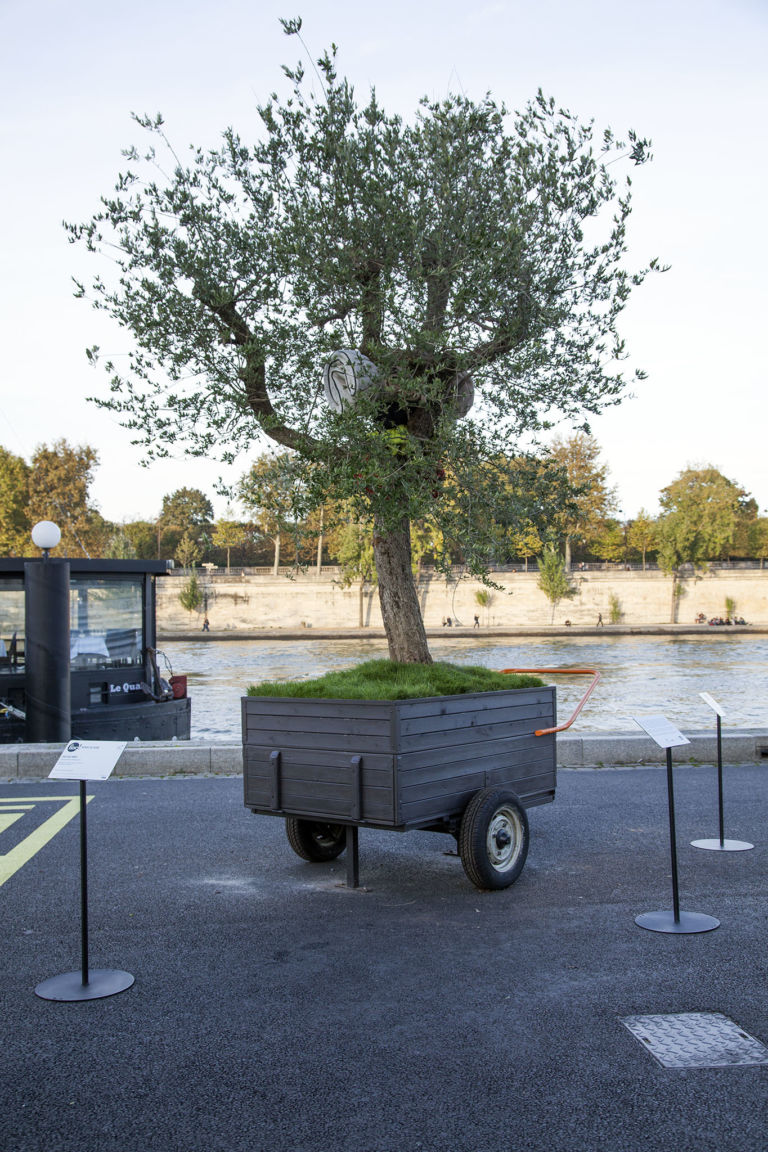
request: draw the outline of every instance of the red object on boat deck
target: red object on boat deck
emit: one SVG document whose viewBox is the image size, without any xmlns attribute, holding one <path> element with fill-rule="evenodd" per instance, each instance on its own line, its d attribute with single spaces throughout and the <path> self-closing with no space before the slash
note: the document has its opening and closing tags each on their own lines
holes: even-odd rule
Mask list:
<svg viewBox="0 0 768 1152">
<path fill-rule="evenodd" d="M 185 699 L 187 695 L 187 679 L 186 675 L 172 675 L 169 680 L 173 693 L 173 699 Z"/>
</svg>

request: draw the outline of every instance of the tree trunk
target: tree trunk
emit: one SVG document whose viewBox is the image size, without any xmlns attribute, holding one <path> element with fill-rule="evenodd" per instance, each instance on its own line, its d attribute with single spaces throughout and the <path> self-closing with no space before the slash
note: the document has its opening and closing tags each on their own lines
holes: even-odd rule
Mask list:
<svg viewBox="0 0 768 1152">
<path fill-rule="evenodd" d="M 320 519 L 319 532 L 317 546 L 316 572 L 318 579 L 321 575 L 322 567 L 323 534 L 324 524 L 324 511 L 321 507 L 320 514 Z"/>
<path fill-rule="evenodd" d="M 571 538 L 566 534 L 564 542 L 564 568 L 566 572 L 570 572 L 572 567 Z"/>
<path fill-rule="evenodd" d="M 273 575 L 277 577 L 279 570 L 281 538 L 281 533 L 278 533 L 274 539 L 274 552 Z"/>
<path fill-rule="evenodd" d="M 382 529 L 375 522 L 373 537 L 374 556 L 378 578 L 378 588 L 383 622 L 388 643 L 390 659 L 397 662 L 430 664 L 432 660 L 429 650 L 411 567 L 410 527 L 406 519 L 399 530 Z"/>
</svg>

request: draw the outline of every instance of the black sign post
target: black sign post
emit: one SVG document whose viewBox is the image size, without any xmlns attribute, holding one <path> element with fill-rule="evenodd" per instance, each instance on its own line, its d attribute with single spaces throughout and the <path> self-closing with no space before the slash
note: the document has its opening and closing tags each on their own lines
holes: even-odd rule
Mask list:
<svg viewBox="0 0 768 1152">
<path fill-rule="evenodd" d="M 649 912 L 636 917 L 635 922 L 638 926 L 656 932 L 685 934 L 706 932 L 718 928 L 721 922 L 713 917 L 705 914 L 680 910 L 677 856 L 672 757 L 672 747 L 691 743 L 663 716 L 635 717 L 636 723 L 661 747 L 666 749 L 667 782 L 673 899 L 673 909 Z"/>
<path fill-rule="evenodd" d="M 722 751 L 722 732 L 721 719 L 725 712 L 721 705 L 707 693 L 703 692 L 699 696 L 712 708 L 716 715 L 717 737 L 718 810 L 719 814 L 719 839 L 701 839 L 692 841 L 692 846 L 702 849 L 721 851 L 744 851 L 754 848 L 753 844 L 745 841 L 731 840 L 726 840 L 724 829 L 723 774 Z"/>
<path fill-rule="evenodd" d="M 49 978 L 36 986 L 35 993 L 42 999 L 61 1002 L 82 1001 L 108 997 L 128 989 L 134 982 L 134 975 L 121 970 L 103 969 L 91 969 L 89 965 L 88 946 L 87 824 L 87 812 L 86 779 L 107 779 L 125 746 L 124 742 L 90 742 L 74 740 L 67 747 L 49 776 L 53 779 L 79 779 L 80 801 L 80 895 L 81 917 L 81 966 L 79 971 L 70 972 Z"/>
</svg>

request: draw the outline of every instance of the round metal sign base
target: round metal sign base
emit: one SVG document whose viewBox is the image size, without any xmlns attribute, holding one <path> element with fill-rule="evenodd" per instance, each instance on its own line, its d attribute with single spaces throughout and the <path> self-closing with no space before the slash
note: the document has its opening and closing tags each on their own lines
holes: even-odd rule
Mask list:
<svg viewBox="0 0 768 1152">
<path fill-rule="evenodd" d="M 711 916 L 700 913 L 681 911 L 676 921 L 673 911 L 662 910 L 639 915 L 634 919 L 637 925 L 651 931 L 682 934 L 707 932 L 720 927 L 720 921 Z"/>
<path fill-rule="evenodd" d="M 703 839 L 690 842 L 692 846 L 702 849 L 721 851 L 746 851 L 754 848 L 754 845 L 748 842 L 726 839 L 721 843 L 719 839 Z"/>
<path fill-rule="evenodd" d="M 79 1001 L 109 997 L 125 990 L 132 986 L 135 978 L 132 974 L 121 970 L 91 970 L 87 984 L 83 984 L 81 971 L 72 972 L 49 978 L 38 985 L 35 989 L 36 995 L 43 999 L 62 1002 Z"/>
</svg>

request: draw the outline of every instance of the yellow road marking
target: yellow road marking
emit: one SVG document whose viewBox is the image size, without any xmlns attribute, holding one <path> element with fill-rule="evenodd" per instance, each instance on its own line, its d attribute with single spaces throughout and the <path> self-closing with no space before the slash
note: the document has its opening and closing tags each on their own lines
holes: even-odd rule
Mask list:
<svg viewBox="0 0 768 1152">
<path fill-rule="evenodd" d="M 0 854 L 0 886 L 25 864 L 79 813 L 80 806 L 79 797 L 49 796 L 45 797 L 19 797 L 10 802 L 15 805 L 29 804 L 33 807 L 38 803 L 46 803 L 55 802 L 63 806 L 31 833 L 13 849 L 5 854 Z M 3 801 L 0 799 L 0 832 L 10 825 L 10 821 L 4 822 Z M 94 796 L 86 796 L 87 803 L 91 801 Z M 18 818 L 11 810 L 8 814 Z"/>
<path fill-rule="evenodd" d="M 25 814 L 20 811 L 16 812 L 4 810 L 0 807 L 0 834 L 23 816 Z"/>
</svg>

